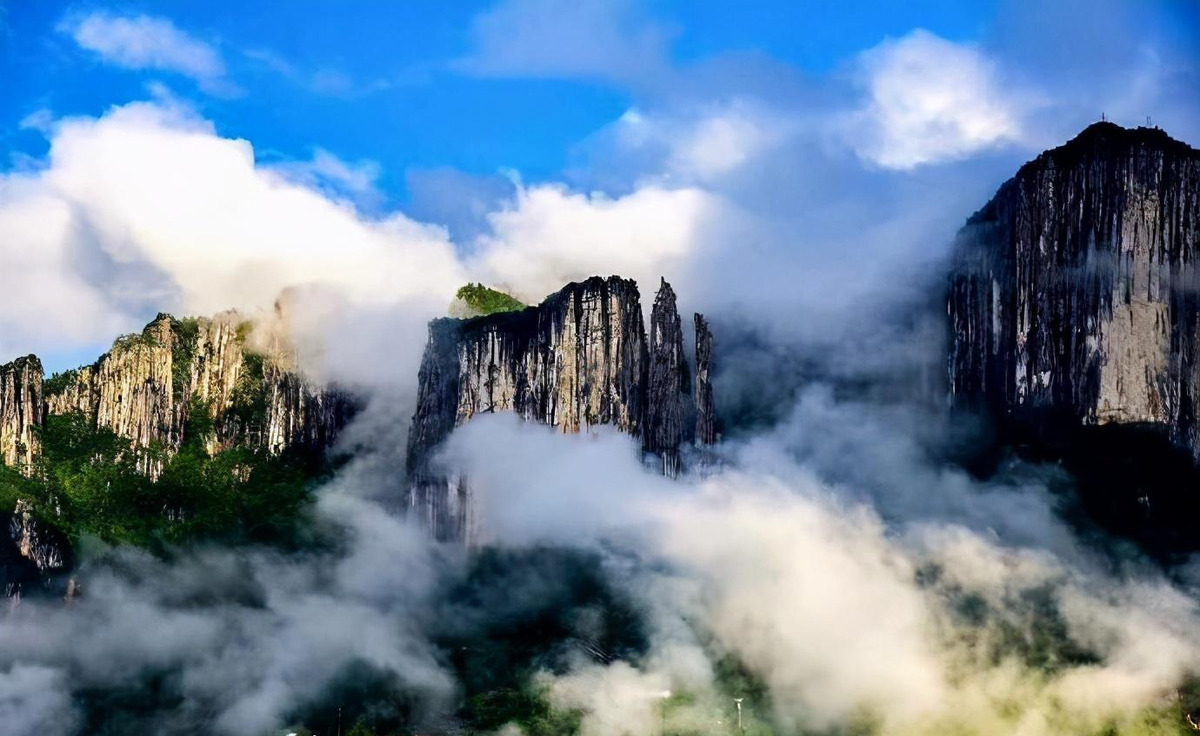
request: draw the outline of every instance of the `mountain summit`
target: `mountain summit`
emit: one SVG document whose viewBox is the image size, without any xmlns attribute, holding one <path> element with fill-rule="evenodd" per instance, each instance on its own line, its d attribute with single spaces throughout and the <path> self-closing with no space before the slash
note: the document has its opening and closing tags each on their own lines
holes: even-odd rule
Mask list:
<svg viewBox="0 0 1200 736">
<path fill-rule="evenodd" d="M 960 231 L 946 300 L 951 332 L 949 371 L 951 395 L 955 405 L 981 407 L 1055 442 L 1073 428 L 1106 426 L 1145 429 L 1162 435 L 1200 461 L 1200 424 L 1197 420 L 1200 380 L 1200 152 L 1154 128 L 1126 129 L 1108 122 L 1091 125 L 1072 140 L 1024 165 Z M 1124 511 L 1144 514 L 1157 503 L 1156 493 L 1133 481 Z"/>
</svg>

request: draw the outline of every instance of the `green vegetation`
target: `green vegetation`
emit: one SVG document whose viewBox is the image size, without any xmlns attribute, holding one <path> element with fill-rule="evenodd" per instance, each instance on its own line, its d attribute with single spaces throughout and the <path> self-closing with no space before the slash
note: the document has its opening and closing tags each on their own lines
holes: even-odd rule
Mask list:
<svg viewBox="0 0 1200 736">
<path fill-rule="evenodd" d="M 199 321 L 195 318 L 172 319 L 171 324 L 174 339 L 172 341 L 172 384 L 174 399 L 177 403 L 184 400 L 189 389 L 189 380 L 196 347 L 196 340 L 199 329 Z"/>
<path fill-rule="evenodd" d="M 224 420 L 229 426 L 238 428 L 242 434 L 259 432 L 266 420 L 267 406 L 267 398 L 265 386 L 265 364 L 263 356 L 248 352 L 243 355 L 243 367 L 231 396 L 231 406 L 225 411 Z"/>
<path fill-rule="evenodd" d="M 70 369 L 62 372 L 57 372 L 53 374 L 43 382 L 43 392 L 44 396 L 50 396 L 62 393 L 77 380 L 79 373 L 78 369 Z"/>
<path fill-rule="evenodd" d="M 463 714 L 468 733 L 493 733 L 506 724 L 516 724 L 526 736 L 570 736 L 578 733 L 583 713 L 577 710 L 557 710 L 550 704 L 547 688 L 528 685 L 513 689 L 499 689 L 477 695 L 467 701 Z"/>
<path fill-rule="evenodd" d="M 189 427 L 188 440 L 173 456 L 160 447 L 132 450 L 127 441 L 105 428 L 98 428 L 81 414 L 50 415 L 41 431 L 43 451 L 29 479 L 8 468 L 0 469 L 0 502 L 8 509 L 19 497 L 33 500 L 35 512 L 76 539 L 91 535 L 112 543 L 124 543 L 153 548 L 202 539 L 233 541 L 282 540 L 292 533 L 310 498 L 310 489 L 322 473 L 313 461 L 296 456 L 271 457 L 263 451 L 238 446 L 209 456 L 203 442 L 210 433 L 211 420 L 201 404 L 193 414 L 199 420 Z M 143 472 L 146 467 L 162 467 L 158 480 L 152 480 Z"/>
<path fill-rule="evenodd" d="M 275 456 L 245 440 L 261 435 L 267 414 L 264 359 L 259 354 L 244 353 L 245 367 L 232 394 L 232 406 L 215 422 L 212 409 L 189 392 L 201 320 L 160 314 L 142 331 L 117 338 L 110 354 L 126 350 L 170 345 L 172 352 L 172 388 L 176 404 L 190 401 L 182 446 L 176 451 L 164 446 L 138 447 L 82 414 L 50 415 L 39 429 L 42 451 L 28 478 L 11 468 L 0 467 L 0 508 L 11 509 L 17 499 L 30 499 L 35 513 L 76 540 L 88 536 L 151 548 L 202 539 L 229 542 L 279 540 L 296 533 L 312 487 L 328 472 L 323 459 L 298 452 Z M 43 389 L 46 396 L 61 394 L 79 379 L 79 370 L 68 370 L 46 378 Z M 213 442 L 217 437 L 243 440 L 210 456 Z M 250 325 L 244 322 L 238 329 L 239 342 L 244 343 Z"/>
<path fill-rule="evenodd" d="M 487 287 L 480 283 L 470 283 L 460 288 L 456 293 L 456 299 L 464 303 L 473 316 L 483 316 L 498 313 L 523 310 L 527 306 L 510 295 L 501 291 Z"/>
</svg>

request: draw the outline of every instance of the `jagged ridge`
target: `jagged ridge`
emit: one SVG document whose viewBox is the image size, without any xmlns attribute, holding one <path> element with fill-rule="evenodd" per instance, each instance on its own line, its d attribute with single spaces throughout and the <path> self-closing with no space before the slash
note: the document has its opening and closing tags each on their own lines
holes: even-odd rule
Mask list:
<svg viewBox="0 0 1200 736">
<path fill-rule="evenodd" d="M 235 445 L 264 449 L 274 455 L 292 447 L 318 452 L 330 445 L 354 408 L 352 402 L 343 393 L 314 386 L 291 367 L 288 352 L 282 348 L 267 355 L 248 349 L 246 342 L 251 325 L 231 311 L 212 318 L 177 319 L 162 313 L 140 333 L 120 338 L 109 352 L 90 365 L 50 379 L 46 392 L 47 413 L 57 415 L 79 412 L 98 425 L 130 440 L 135 448 L 159 447 L 171 453 L 183 443 L 192 412 L 205 412 L 210 435 L 205 438 L 210 454 Z M 153 476 L 155 466 L 146 468 Z"/>
<path fill-rule="evenodd" d="M 637 283 L 614 276 L 569 284 L 534 308 L 466 320 L 434 319 L 419 376 L 418 403 L 408 441 L 408 467 L 411 481 L 410 506 L 440 538 L 470 538 L 472 526 L 470 488 L 465 479 L 445 477 L 429 465 L 434 450 L 453 430 L 480 412 L 507 412 L 572 433 L 603 424 L 642 438 L 644 453 L 657 459 L 666 474 L 680 471 L 680 448 L 694 437 L 696 418 L 675 295 L 664 280 L 652 311 L 649 339 L 644 325 Z M 710 334 L 705 349 L 712 352 Z M 704 406 L 711 413 L 711 399 Z"/>
</svg>

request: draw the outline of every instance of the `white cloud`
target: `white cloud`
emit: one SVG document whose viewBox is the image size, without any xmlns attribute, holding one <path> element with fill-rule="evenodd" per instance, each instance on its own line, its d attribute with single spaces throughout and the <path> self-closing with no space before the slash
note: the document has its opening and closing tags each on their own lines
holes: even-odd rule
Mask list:
<svg viewBox="0 0 1200 736">
<path fill-rule="evenodd" d="M 236 90 L 227 79 L 225 65 L 218 51 L 211 45 L 192 37 L 175 27 L 169 20 L 145 15 L 131 16 L 119 16 L 100 11 L 82 17 L 68 18 L 60 27 L 70 34 L 79 46 L 97 54 L 107 62 L 129 69 L 171 71 L 191 78 L 207 91 L 217 93 L 229 93 Z"/>
<path fill-rule="evenodd" d="M 490 233 L 479 238 L 477 255 L 472 261 L 472 271 L 508 288 L 526 300 L 538 300 L 567 282 L 595 275 L 617 274 L 636 279 L 644 287 L 657 284 L 659 275 L 672 278 L 701 247 L 705 222 L 721 210 L 720 199 L 698 188 L 669 189 L 649 184 L 617 199 L 596 193 L 590 195 L 573 192 L 560 185 L 540 185 L 520 189 L 514 205 L 488 215 Z"/>
<path fill-rule="evenodd" d="M 456 62 L 462 71 L 483 76 L 585 77 L 630 82 L 641 81 L 665 72 L 667 46 L 670 35 L 668 30 L 640 16 L 636 4 L 628 0 L 598 0 L 590 2 L 569 2 L 562 0 L 505 0 L 472 20 L 472 30 L 475 47 L 467 57 Z"/>
<path fill-rule="evenodd" d="M 617 145 L 632 152 L 643 152 L 660 158 L 659 165 L 667 176 L 679 180 L 708 182 L 739 169 L 781 141 L 793 125 L 759 106 L 744 101 L 736 100 L 730 103 L 714 106 L 701 112 L 685 115 L 648 114 L 631 108 L 612 126 Z"/>
<path fill-rule="evenodd" d="M 962 158 L 982 150 L 1021 140 L 1022 101 L 1012 92 L 1004 89 L 994 63 L 976 47 L 954 43 L 919 29 L 897 40 L 888 40 L 861 55 L 860 64 L 866 90 L 866 101 L 848 123 L 850 141 L 860 156 L 883 167 L 908 170 L 918 165 Z"/>
<path fill-rule="evenodd" d="M 372 162 L 347 163 L 320 149 L 311 161 L 263 166 L 248 141 L 224 138 L 209 123 L 169 98 L 117 107 L 100 118 L 70 118 L 49 123 L 51 151 L 35 172 L 0 177 L 1 260 L 11 265 L 0 277 L 0 356 L 101 344 L 138 326 L 158 310 L 206 315 L 234 307 L 251 312 L 268 306 L 284 292 L 294 294 L 293 302 L 320 313 L 293 319 L 329 336 L 344 329 L 351 313 L 363 324 L 399 323 L 420 334 L 425 319 L 442 314 L 457 287 L 471 279 L 508 287 L 527 301 L 537 301 L 571 281 L 599 274 L 625 275 L 652 289 L 664 275 L 680 287 L 711 235 L 710 223 L 726 215 L 722 200 L 700 188 L 647 184 L 621 197 L 579 193 L 561 185 L 517 186 L 515 199 L 484 216 L 486 232 L 473 241 L 470 255 L 460 256 L 443 228 L 422 223 L 396 212 L 367 216 L 351 200 L 371 199 L 378 168 Z M 413 334 L 407 351 L 419 357 L 421 338 Z M 406 364 L 402 356 L 388 359 L 390 365 Z M 402 304 L 407 311 L 402 319 L 394 311 Z M 361 350 L 345 352 L 367 361 Z"/>
<path fill-rule="evenodd" d="M 0 669 L 0 719 L 5 725 L 5 733 L 11 736 L 52 736 L 73 732 L 78 726 L 78 714 L 74 705 L 62 689 L 67 677 L 61 670 L 35 665 L 15 664 L 7 672 Z"/>
<path fill-rule="evenodd" d="M 1111 559 L 1056 541 L 1060 534 L 1075 540 L 1042 487 L 1017 488 L 953 481 L 954 473 L 894 450 L 911 442 L 912 422 L 896 425 L 874 445 L 858 441 L 835 458 L 815 459 L 803 448 L 813 435 L 859 435 L 863 415 L 841 405 L 822 423 L 804 422 L 802 438 L 778 431 L 757 435 L 747 446 L 725 445 L 720 466 L 702 476 L 667 480 L 640 464 L 636 442 L 603 427 L 582 435 L 566 435 L 504 415 L 478 417 L 451 436 L 443 459 L 473 480 L 481 538 L 499 546 L 592 545 L 614 552 L 610 572 L 649 612 L 649 652 L 634 665 L 587 666 L 550 681 L 556 702 L 584 710 L 582 733 L 597 736 L 647 729 L 660 716 L 671 730 L 701 731 L 728 712 L 730 695 L 702 664 L 729 655 L 764 685 L 771 696 L 747 707 L 748 718 L 769 719 L 782 732 L 860 730 L 883 735 L 948 733 L 1055 735 L 1145 732 L 1141 720 L 1166 705 L 1175 686 L 1200 660 L 1193 634 L 1200 618 L 1196 601 L 1150 569 L 1111 574 Z M 902 511 L 871 503 L 865 476 L 845 469 L 874 465 L 886 484 L 877 495 L 921 494 L 924 505 Z M 1084 646 L 1096 661 L 1062 660 L 1050 668 L 1025 658 L 1024 646 L 1055 648 L 1067 644 Z M 661 711 L 655 694 L 681 687 L 693 700 Z M 1062 630 L 1046 629 L 1039 608 L 1061 615 Z M 1031 515 L 1045 516 L 1051 528 L 1025 525 Z M 854 479 L 845 485 L 828 482 L 830 472 Z M 630 570 L 630 559 L 642 560 L 644 568 Z M 881 421 L 874 405 L 868 423 Z M 982 504 L 987 518 L 972 520 Z"/>
<path fill-rule="evenodd" d="M 138 103 L 116 108 L 100 118 L 65 119 L 55 124 L 49 157 L 38 173 L 0 177 L 0 259 L 10 266 L 0 274 L 0 352 L 11 355 L 49 344 L 111 339 L 121 325 L 127 330 L 159 308 L 205 314 L 236 307 L 250 310 L 268 305 L 286 288 L 314 284 L 333 290 L 346 304 L 376 306 L 415 300 L 443 306 L 466 277 L 444 230 L 394 214 L 378 218 L 363 216 L 354 206 L 256 164 L 253 149 L 247 141 L 219 137 L 208 123 L 186 110 L 161 103 Z M 318 156 L 315 168 L 351 189 L 369 184 L 371 171 L 340 165 L 331 156 Z"/>
</svg>

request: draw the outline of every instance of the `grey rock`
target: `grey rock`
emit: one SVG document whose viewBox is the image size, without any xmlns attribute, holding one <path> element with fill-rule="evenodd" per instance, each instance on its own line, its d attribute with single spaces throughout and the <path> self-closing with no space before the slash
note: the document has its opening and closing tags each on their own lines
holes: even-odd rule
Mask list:
<svg viewBox="0 0 1200 736">
<path fill-rule="evenodd" d="M 688 364 L 683 350 L 682 321 L 678 313 L 675 292 L 664 279 L 661 284 L 651 311 L 649 342 L 649 364 L 643 435 L 643 446 L 645 451 L 660 460 L 662 472 L 671 477 L 677 476 L 681 470 L 680 450 L 685 441 L 693 437 L 695 408 L 692 400 Z"/>
<path fill-rule="evenodd" d="M 1000 415 L 1019 419 L 1048 412 L 1083 425 L 1155 425 L 1200 460 L 1200 431 L 1196 419 L 1196 402 L 1200 394 L 1200 273 L 1200 152 L 1152 128 L 1125 129 L 1107 122 L 1087 127 L 1078 137 L 1025 165 L 960 231 L 947 300 L 951 337 L 948 367 L 953 404 L 988 409 Z"/>
<path fill-rule="evenodd" d="M 452 431 L 479 413 L 508 412 L 571 434 L 604 424 L 640 438 L 647 457 L 671 475 L 680 471 L 680 447 L 693 437 L 692 397 L 674 292 L 664 281 L 651 315 L 651 334 L 648 341 L 636 282 L 614 276 L 571 283 L 533 308 L 469 319 L 439 319 L 432 322 L 419 376 L 418 400 L 408 440 L 409 508 L 438 538 L 471 540 L 474 532 L 472 492 L 468 478 L 450 476 L 433 464 L 437 448 Z"/>
<path fill-rule="evenodd" d="M 696 386 L 695 391 L 696 419 L 694 432 L 697 443 L 703 446 L 715 444 L 717 437 L 713 391 L 711 377 L 713 346 L 713 336 L 707 321 L 701 313 L 694 313 L 695 341 Z"/>
</svg>

